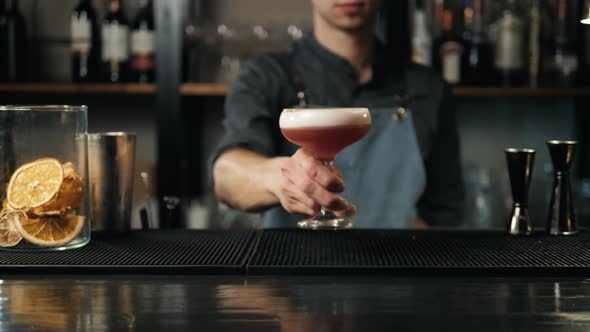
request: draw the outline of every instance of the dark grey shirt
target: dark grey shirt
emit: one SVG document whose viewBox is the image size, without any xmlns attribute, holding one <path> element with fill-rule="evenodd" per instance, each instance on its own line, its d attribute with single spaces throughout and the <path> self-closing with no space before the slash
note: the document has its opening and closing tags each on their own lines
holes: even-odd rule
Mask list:
<svg viewBox="0 0 590 332">
<path fill-rule="evenodd" d="M 245 63 L 226 100 L 225 106 L 224 135 L 213 155 L 213 161 L 226 150 L 234 148 L 245 148 L 267 156 L 289 156 L 296 150 L 295 146 L 283 138 L 278 126 L 278 119 L 283 108 L 291 107 L 298 103 L 296 87 L 291 72 L 295 71 L 305 85 L 309 104 L 336 107 L 388 107 L 399 105 L 400 99 L 407 100 L 404 105 L 411 109 L 418 143 L 425 167 L 427 182 L 425 191 L 418 203 L 418 213 L 428 224 L 448 226 L 460 224 L 462 220 L 464 193 L 460 162 L 459 145 L 453 104 L 449 88 L 438 75 L 428 68 L 410 63 L 401 66 L 390 62 L 382 48 L 377 46 L 373 70 L 373 78 L 368 82 L 360 83 L 356 76 L 350 63 L 322 47 L 312 36 L 308 35 L 300 41 L 296 42 L 286 52 L 260 55 Z M 283 63 L 286 59 L 292 68 L 288 69 Z"/>
</svg>

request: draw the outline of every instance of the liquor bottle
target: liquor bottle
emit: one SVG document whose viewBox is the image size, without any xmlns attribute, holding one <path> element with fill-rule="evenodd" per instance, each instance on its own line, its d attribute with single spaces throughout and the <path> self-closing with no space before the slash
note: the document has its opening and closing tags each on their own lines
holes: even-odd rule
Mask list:
<svg viewBox="0 0 590 332">
<path fill-rule="evenodd" d="M 467 0 L 465 3 L 464 17 L 465 29 L 463 35 L 463 41 L 464 49 L 462 63 L 462 83 L 470 85 L 480 85 L 493 83 L 493 50 L 483 30 L 482 0 Z"/>
<path fill-rule="evenodd" d="M 140 9 L 132 25 L 131 40 L 131 71 L 132 81 L 140 83 L 152 83 L 155 79 L 155 27 L 153 15 L 153 6 L 151 0 L 140 0 Z"/>
<path fill-rule="evenodd" d="M 71 23 L 70 27 L 71 39 L 72 65 L 72 80 L 75 82 L 90 82 L 98 80 L 100 65 L 100 32 L 97 20 L 97 16 L 92 4 L 91 0 L 80 0 L 78 4 L 74 9 L 71 16 Z"/>
<path fill-rule="evenodd" d="M 541 33 L 542 23 L 539 0 L 532 0 L 529 13 L 529 31 L 528 60 L 529 58 L 528 67 L 529 85 L 532 87 L 537 87 L 539 83 L 540 66 L 541 56 Z"/>
<path fill-rule="evenodd" d="M 108 82 L 123 82 L 127 80 L 128 70 L 129 44 L 128 46 L 129 29 L 128 24 L 123 11 L 122 5 L 120 0 L 109 0 L 108 11 L 102 25 L 102 65 L 103 79 Z"/>
<path fill-rule="evenodd" d="M 444 0 L 434 0 L 433 4 L 432 5 L 433 10 L 432 23 L 432 35 L 434 39 L 439 39 L 442 33 L 442 25 L 444 6 Z"/>
<path fill-rule="evenodd" d="M 435 67 L 440 70 L 444 79 L 451 84 L 458 84 L 461 80 L 461 60 L 463 49 L 461 39 L 453 32 L 453 14 L 451 10 L 444 10 L 442 27 L 443 29 L 441 37 L 435 42 Z"/>
<path fill-rule="evenodd" d="M 411 44 L 412 42 L 412 53 L 411 57 L 414 62 L 427 66 L 432 66 L 432 37 L 428 29 L 426 19 L 426 12 L 421 6 L 417 6 L 413 15 L 413 26 Z"/>
<path fill-rule="evenodd" d="M 568 9 L 568 0 L 557 0 L 557 15 L 553 37 L 553 47 L 550 62 L 551 60 L 550 68 L 552 81 L 561 86 L 570 86 L 574 84 L 576 72 L 578 68 L 578 59 L 573 40 L 570 36 L 567 19 Z"/>
<path fill-rule="evenodd" d="M 0 16 L 0 81 L 5 82 L 22 82 L 26 80 L 28 51 L 27 53 L 27 37 L 26 26 L 24 18 L 19 11 L 18 0 L 3 0 Z"/>
<path fill-rule="evenodd" d="M 523 83 L 526 75 L 525 64 L 525 48 L 524 31 L 525 27 L 524 20 L 520 17 L 517 6 L 516 0 L 507 0 L 504 10 L 495 24 L 496 31 L 495 32 L 495 66 L 502 85 L 518 85 Z"/>
</svg>

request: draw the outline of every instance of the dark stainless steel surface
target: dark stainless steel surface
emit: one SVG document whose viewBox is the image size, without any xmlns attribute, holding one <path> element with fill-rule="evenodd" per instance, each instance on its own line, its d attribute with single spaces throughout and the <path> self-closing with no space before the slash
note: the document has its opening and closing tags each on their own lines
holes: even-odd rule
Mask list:
<svg viewBox="0 0 590 332">
<path fill-rule="evenodd" d="M 521 149 L 509 148 L 505 150 L 513 199 L 513 207 L 511 216 L 508 227 L 509 234 L 514 235 L 529 235 L 532 231 L 531 223 L 528 211 L 528 199 L 533 170 L 535 155 L 535 151 L 531 149 Z"/>
<path fill-rule="evenodd" d="M 548 141 L 547 143 L 553 164 L 554 172 L 554 181 L 550 205 L 547 220 L 547 231 L 553 235 L 566 235 L 575 234 L 577 230 L 571 186 L 570 175 L 570 170 L 577 142 L 573 141 Z"/>
<path fill-rule="evenodd" d="M 590 327 L 590 280 L 575 278 L 459 278 L 411 277 L 286 277 L 184 276 L 153 277 L 145 276 L 78 276 L 74 277 L 14 276 L 0 281 L 0 331 L 289 331 L 383 331 L 418 330 L 453 331 L 587 331 Z"/>
</svg>

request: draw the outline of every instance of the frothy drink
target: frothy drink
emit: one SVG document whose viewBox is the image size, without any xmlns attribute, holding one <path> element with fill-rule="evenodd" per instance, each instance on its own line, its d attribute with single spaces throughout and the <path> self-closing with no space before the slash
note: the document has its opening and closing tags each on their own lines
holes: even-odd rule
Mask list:
<svg viewBox="0 0 590 332">
<path fill-rule="evenodd" d="M 290 141 L 310 151 L 319 159 L 326 162 L 333 161 L 335 157 L 340 151 L 364 137 L 368 133 L 371 123 L 371 118 L 368 109 L 364 108 L 334 108 L 332 109 L 302 109 L 284 110 L 280 117 L 279 124 L 283 135 Z"/>
</svg>

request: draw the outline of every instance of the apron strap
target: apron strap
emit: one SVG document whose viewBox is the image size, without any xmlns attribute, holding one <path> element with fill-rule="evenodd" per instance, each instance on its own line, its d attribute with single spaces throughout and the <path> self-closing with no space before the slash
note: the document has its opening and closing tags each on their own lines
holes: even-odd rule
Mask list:
<svg viewBox="0 0 590 332">
<path fill-rule="evenodd" d="M 308 104 L 308 99 L 305 92 L 306 88 L 305 83 L 293 64 L 292 57 L 288 55 L 279 54 L 276 58 L 283 69 L 289 78 L 291 82 L 295 88 L 297 92 L 297 98 L 299 102 L 299 107 L 305 108 Z"/>
</svg>

